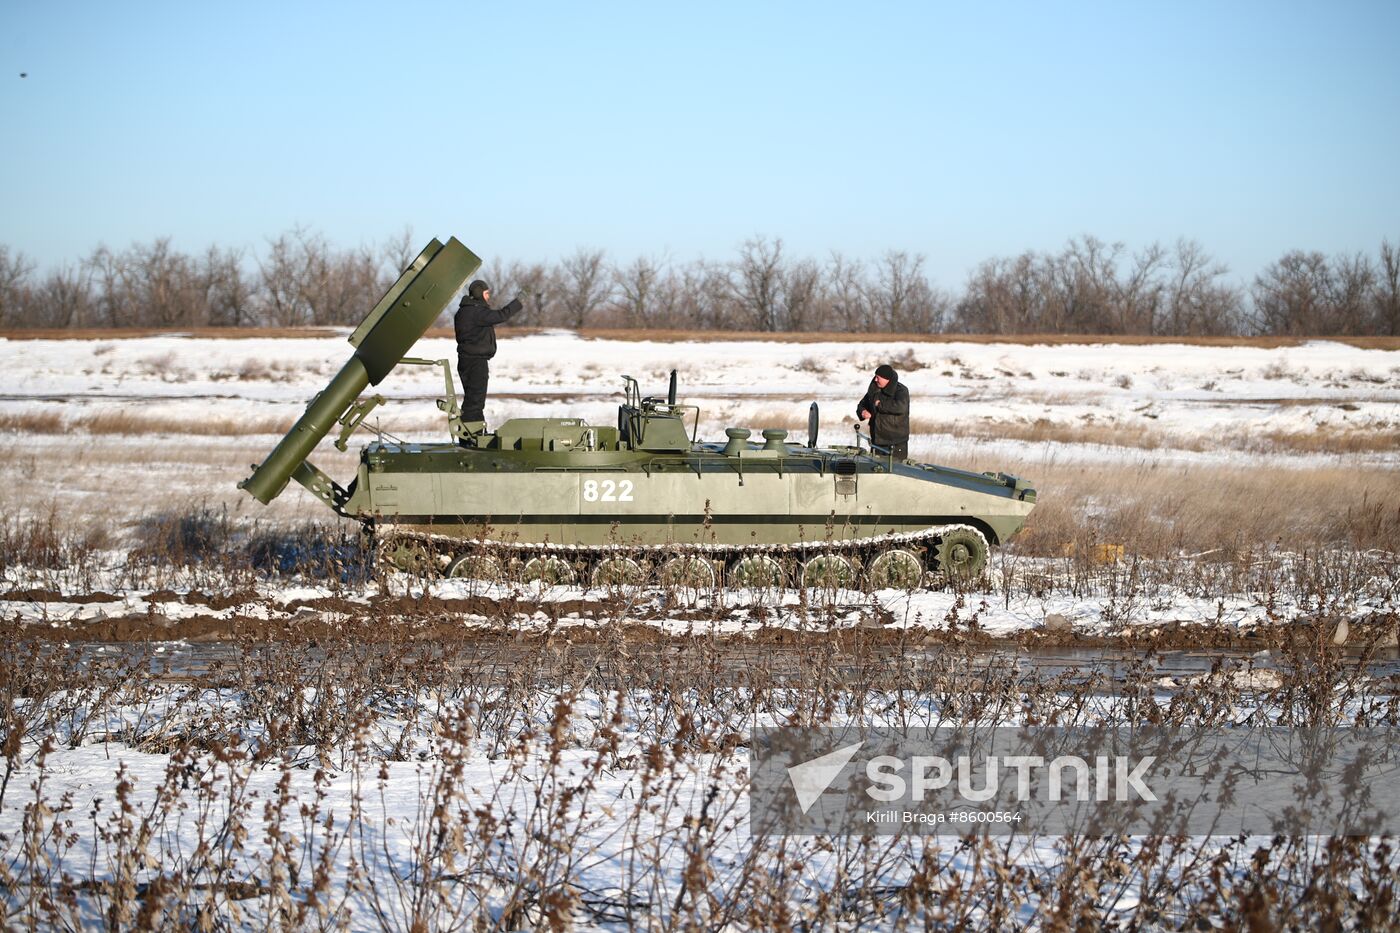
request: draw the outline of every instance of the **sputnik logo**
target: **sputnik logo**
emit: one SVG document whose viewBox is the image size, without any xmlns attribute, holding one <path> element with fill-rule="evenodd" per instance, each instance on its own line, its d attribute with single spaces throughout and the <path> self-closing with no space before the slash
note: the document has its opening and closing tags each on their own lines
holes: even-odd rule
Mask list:
<svg viewBox="0 0 1400 933">
<path fill-rule="evenodd" d="M 811 807 L 831 785 L 842 770 L 862 747 L 863 743 L 856 743 L 790 767 L 787 771 L 803 814 L 807 813 Z"/>
</svg>

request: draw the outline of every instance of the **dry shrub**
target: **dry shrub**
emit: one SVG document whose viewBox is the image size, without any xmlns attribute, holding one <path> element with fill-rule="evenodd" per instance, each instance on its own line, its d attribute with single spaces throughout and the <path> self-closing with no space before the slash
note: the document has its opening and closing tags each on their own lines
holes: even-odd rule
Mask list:
<svg viewBox="0 0 1400 933">
<path fill-rule="evenodd" d="M 0 414 L 0 430 L 42 434 L 55 434 L 66 433 L 69 429 L 66 422 L 57 412 L 51 411 L 25 412 L 13 414 Z"/>
<path fill-rule="evenodd" d="M 846 835 L 776 839 L 747 833 L 747 745 L 755 721 L 896 726 L 1152 723 L 1165 729 L 1230 724 L 1238 734 L 1297 722 L 1395 727 L 1398 710 L 1376 694 L 1365 670 L 1318 637 L 1307 650 L 1281 648 L 1276 688 L 1262 691 L 1231 675 L 1250 668 L 1227 663 L 1171 692 L 1159 690 L 1151 664 L 1039 674 L 959 648 L 911 652 L 853 638 L 833 653 L 830 643 L 794 643 L 782 654 L 729 651 L 706 638 L 683 639 L 684 651 L 635 644 L 468 645 L 422 641 L 422 620 L 407 619 L 392 644 L 363 638 L 382 622 L 366 616 L 318 638 L 246 639 L 221 667 L 165 680 L 149 656 L 86 664 L 77 650 L 0 641 L 0 716 L 18 739 L 4 744 L 9 806 L 26 813 L 20 833 L 0 840 L 6 926 L 68 929 L 89 926 L 219 929 L 229 927 L 412 929 L 528 928 L 909 929 L 1365 929 L 1390 927 L 1397 910 L 1395 843 L 1387 838 L 1122 836 L 917 838 Z M 100 808 L 50 788 L 56 750 L 94 742 L 168 756 L 156 787 L 137 788 L 121 764 Z M 484 757 L 491 762 L 489 785 L 476 780 Z"/>
<path fill-rule="evenodd" d="M 903 352 L 890 358 L 889 362 L 900 374 L 914 372 L 928 368 L 928 364 L 919 360 L 915 355 L 912 348 L 906 348 Z"/>
<path fill-rule="evenodd" d="M 745 412 L 741 416 L 742 420 L 731 419 L 732 422 L 723 427 L 737 426 L 748 427 L 753 433 L 749 440 L 755 443 L 763 444 L 762 430 L 768 428 L 788 430 L 788 443 L 805 443 L 807 426 L 807 406 L 798 404 L 789 405 L 771 405 Z M 722 430 L 716 427 L 715 433 L 722 435 Z M 823 442 L 831 442 L 829 438 Z"/>
<path fill-rule="evenodd" d="M 106 527 L 98 524 L 71 523 L 62 518 L 57 507 L 50 507 L 36 517 L 24 518 L 11 515 L 0 520 L 0 574 L 19 567 L 34 569 L 58 570 L 92 563 L 95 553 L 112 545 L 111 535 Z"/>
<path fill-rule="evenodd" d="M 207 436 L 235 436 L 285 433 L 291 425 L 287 420 L 273 417 L 245 419 L 226 417 L 187 419 L 169 416 L 146 415 L 129 411 L 108 411 L 65 419 L 57 412 L 22 413 L 17 415 L 0 415 L 0 428 L 36 434 L 65 434 L 81 432 L 93 435 L 130 436 L 161 434 Z"/>
<path fill-rule="evenodd" d="M 234 531 L 226 511 L 216 512 L 205 508 L 190 512 L 165 513 L 141 520 L 135 530 L 136 543 L 130 553 L 132 560 L 139 562 L 185 565 L 219 559 L 230 552 Z"/>
</svg>

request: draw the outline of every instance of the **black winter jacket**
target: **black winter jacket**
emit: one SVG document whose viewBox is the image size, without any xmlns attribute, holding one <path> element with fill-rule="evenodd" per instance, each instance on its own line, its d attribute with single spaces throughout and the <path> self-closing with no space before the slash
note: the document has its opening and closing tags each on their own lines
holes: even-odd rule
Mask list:
<svg viewBox="0 0 1400 933">
<path fill-rule="evenodd" d="M 867 392 L 857 407 L 857 418 L 863 410 L 871 412 L 870 425 L 871 442 L 877 446 L 888 447 L 899 445 L 907 445 L 910 431 L 908 389 L 895 377 L 881 390 L 872 379 Z"/>
<path fill-rule="evenodd" d="M 497 342 L 494 326 L 503 323 L 524 308 L 518 297 L 500 309 L 491 309 L 485 301 L 467 296 L 462 299 L 454 318 L 454 327 L 457 343 L 459 360 L 472 358 L 492 359 L 497 351 Z"/>
</svg>

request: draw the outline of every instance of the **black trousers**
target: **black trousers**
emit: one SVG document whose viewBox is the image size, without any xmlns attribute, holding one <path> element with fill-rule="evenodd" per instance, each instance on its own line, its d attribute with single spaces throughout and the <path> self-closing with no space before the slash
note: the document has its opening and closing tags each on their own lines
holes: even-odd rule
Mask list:
<svg viewBox="0 0 1400 933">
<path fill-rule="evenodd" d="M 484 409 L 489 379 L 489 360 L 485 358 L 459 358 L 458 364 L 459 376 L 464 394 L 461 419 L 465 422 L 484 421 Z"/>
<path fill-rule="evenodd" d="M 874 441 L 872 438 L 872 444 L 876 447 L 889 451 L 896 460 L 908 460 L 908 451 L 907 440 L 900 442 L 891 443 L 883 441 Z"/>
</svg>

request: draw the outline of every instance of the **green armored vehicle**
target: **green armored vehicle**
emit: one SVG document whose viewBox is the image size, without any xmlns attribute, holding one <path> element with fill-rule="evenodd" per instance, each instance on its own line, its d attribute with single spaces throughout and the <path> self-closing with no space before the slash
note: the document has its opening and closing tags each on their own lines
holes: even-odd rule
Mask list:
<svg viewBox="0 0 1400 933">
<path fill-rule="evenodd" d="M 1035 503 L 1036 492 L 1016 477 L 902 462 L 872 448 L 817 446 L 815 403 L 805 444 L 789 443 L 786 430 L 765 429 L 758 444 L 744 428 L 728 428 L 723 444 L 698 441 L 699 409 L 677 402 L 674 372 L 666 397 L 643 397 L 637 382 L 626 376 L 616 424 L 590 425 L 576 418 L 510 419 L 493 431 L 461 421 L 449 363 L 404 356 L 480 264 L 456 239 L 429 245 L 350 337 L 356 353 L 242 487 L 266 504 L 294 477 L 334 510 L 373 528 L 380 557 L 403 569 L 494 579 L 514 575 L 560 583 L 656 582 L 702 587 L 725 581 L 738 585 L 917 586 L 931 573 L 960 579 L 975 576 L 986 563 L 989 543 L 1000 544 L 1021 527 Z M 316 444 L 338 423 L 340 449 L 382 397 L 359 398 L 368 384 L 377 384 L 399 363 L 442 367 L 448 438 L 437 443 L 404 443 L 382 435 L 363 450 L 355 479 L 343 488 L 306 461 Z"/>
</svg>

